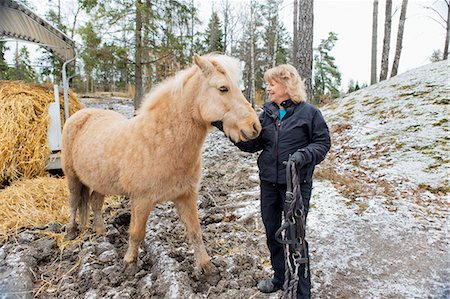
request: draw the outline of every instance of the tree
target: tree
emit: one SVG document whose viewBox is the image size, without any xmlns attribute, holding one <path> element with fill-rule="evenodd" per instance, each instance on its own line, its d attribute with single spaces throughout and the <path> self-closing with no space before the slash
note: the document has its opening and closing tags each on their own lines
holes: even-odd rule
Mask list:
<svg viewBox="0 0 450 299">
<path fill-rule="evenodd" d="M 305 82 L 308 97 L 308 101 L 311 101 L 312 97 L 312 78 L 313 56 L 313 0 L 300 0 L 294 0 L 294 6 L 295 8 L 298 1 L 298 11 L 294 11 L 294 16 L 298 16 L 298 19 L 294 18 L 294 32 L 298 33 L 294 37 L 293 49 L 297 50 L 293 53 L 294 61 L 294 65 L 297 69 L 300 75 Z"/>
<path fill-rule="evenodd" d="M 373 5 L 373 13 L 372 34 L 372 39 L 371 60 L 371 79 L 370 84 L 375 84 L 377 81 L 377 42 L 378 34 L 377 36 L 378 24 L 378 0 L 374 0 Z"/>
<path fill-rule="evenodd" d="M 101 43 L 101 39 L 98 34 L 94 30 L 94 25 L 89 20 L 84 26 L 79 29 L 80 34 L 83 42 L 83 46 L 80 55 L 83 62 L 84 68 L 86 75 L 86 92 L 94 92 L 94 80 L 93 73 L 99 62 L 97 58 L 99 48 Z"/>
<path fill-rule="evenodd" d="M 444 48 L 442 54 L 442 60 L 447 60 L 448 56 L 450 39 L 450 0 L 443 0 L 446 6 L 447 10 L 447 17 L 442 16 L 440 12 L 431 6 L 424 7 L 431 10 L 436 14 L 437 14 L 440 20 L 435 20 L 437 19 L 431 18 L 435 21 L 445 29 L 446 33 Z M 433 58 L 432 59 L 436 59 L 436 56 Z"/>
<path fill-rule="evenodd" d="M 242 34 L 235 50 L 233 50 L 239 59 L 244 62 L 243 73 L 244 94 L 254 107 L 258 93 L 258 91 L 262 90 L 263 78 L 263 71 L 266 69 L 265 62 L 262 56 L 262 28 L 264 19 L 261 14 L 263 10 L 261 4 L 257 3 L 257 1 L 251 1 L 241 8 L 241 12 L 242 14 L 239 19 L 241 20 L 241 27 L 237 31 L 241 30 Z"/>
<path fill-rule="evenodd" d="M 336 98 L 340 96 L 339 90 L 341 82 L 341 75 L 335 63 L 335 58 L 329 54 L 334 47 L 337 40 L 337 34 L 331 31 L 326 39 L 322 39 L 318 47 L 315 49 L 317 54 L 314 55 L 314 99 L 316 103 L 319 103 L 324 96 L 331 96 L 332 98 Z"/>
<path fill-rule="evenodd" d="M 143 50 L 142 39 L 142 29 L 143 25 L 142 16 L 142 10 L 143 8 L 141 0 L 135 0 L 135 63 L 135 88 L 134 107 L 136 112 L 141 105 L 143 94 L 143 80 L 142 82 L 143 70 L 142 55 Z"/>
<path fill-rule="evenodd" d="M 447 5 L 447 11 L 446 30 L 446 35 L 444 49 L 443 55 L 443 59 L 446 60 L 448 59 L 449 48 L 450 38 L 450 2 L 449 0 L 445 0 L 445 1 Z"/>
<path fill-rule="evenodd" d="M 6 61 L 5 56 L 5 52 L 10 49 L 9 48 L 5 46 L 6 42 L 7 41 L 0 41 L 0 80 L 8 80 L 9 78 L 9 67 Z"/>
<path fill-rule="evenodd" d="M 206 51 L 209 52 L 223 52 L 224 50 L 224 41 L 223 43 L 224 35 L 222 29 L 222 27 L 218 14 L 214 11 L 211 16 L 206 31 L 206 38 L 205 42 L 206 46 Z"/>
<path fill-rule="evenodd" d="M 441 50 L 440 49 L 438 50 L 434 50 L 430 58 L 430 61 L 433 62 L 437 62 L 443 60 L 443 54 Z"/>
<path fill-rule="evenodd" d="M 386 0 L 385 17 L 384 35 L 383 44 L 382 59 L 381 64 L 380 81 L 387 79 L 389 60 L 390 38 L 391 34 L 391 30 L 392 10 L 392 0 Z"/>
<path fill-rule="evenodd" d="M 283 25 L 280 21 L 278 12 L 282 1 L 278 0 L 268 0 L 264 6 L 263 4 L 263 13 L 266 25 L 264 29 L 264 40 L 263 38 L 265 53 L 265 62 L 268 67 L 273 67 L 279 64 L 286 63 L 287 59 L 288 46 L 289 38 L 286 30 Z"/>
<path fill-rule="evenodd" d="M 407 8 L 408 0 L 403 0 L 402 3 L 401 11 L 398 30 L 397 37 L 396 51 L 395 52 L 394 60 L 391 72 L 391 77 L 393 77 L 397 75 L 397 74 L 400 58 L 402 48 L 402 44 L 404 28 L 406 17 L 406 12 Z"/>
<path fill-rule="evenodd" d="M 29 51 L 28 51 L 27 47 L 23 46 L 18 50 L 18 54 L 16 57 L 16 76 L 9 79 L 22 80 L 26 82 L 35 82 L 37 78 L 37 75 L 31 64 Z"/>
</svg>

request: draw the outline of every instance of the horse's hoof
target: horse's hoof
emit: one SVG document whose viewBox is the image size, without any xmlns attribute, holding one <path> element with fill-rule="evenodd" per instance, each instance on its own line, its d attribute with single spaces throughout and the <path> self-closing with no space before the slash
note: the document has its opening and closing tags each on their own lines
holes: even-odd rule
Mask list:
<svg viewBox="0 0 450 299">
<path fill-rule="evenodd" d="M 138 272 L 138 268 L 137 263 L 126 263 L 124 260 L 124 271 L 125 275 L 129 276 L 133 276 Z"/>
<path fill-rule="evenodd" d="M 74 240 L 77 236 L 77 230 L 76 228 L 74 229 L 69 229 L 65 236 L 64 237 L 64 241 Z"/>
<path fill-rule="evenodd" d="M 105 225 L 103 225 L 95 227 L 96 235 L 100 236 L 105 234 L 106 233 L 106 229 Z"/>
<path fill-rule="evenodd" d="M 137 255 L 130 253 L 129 250 L 128 250 L 125 255 L 123 261 L 125 266 L 126 265 L 131 264 L 135 264 L 137 261 Z"/>
</svg>

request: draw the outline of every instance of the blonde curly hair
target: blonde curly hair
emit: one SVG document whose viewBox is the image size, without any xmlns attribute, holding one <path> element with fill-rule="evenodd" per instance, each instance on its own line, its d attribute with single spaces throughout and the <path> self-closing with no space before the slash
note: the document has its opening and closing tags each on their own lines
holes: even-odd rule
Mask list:
<svg viewBox="0 0 450 299">
<path fill-rule="evenodd" d="M 293 102 L 298 103 L 303 101 L 307 101 L 307 96 L 304 82 L 298 73 L 298 71 L 292 65 L 286 64 L 281 65 L 277 66 L 270 69 L 265 72 L 264 77 L 264 81 L 274 81 L 281 84 L 286 87 L 288 93 L 290 97 Z"/>
</svg>

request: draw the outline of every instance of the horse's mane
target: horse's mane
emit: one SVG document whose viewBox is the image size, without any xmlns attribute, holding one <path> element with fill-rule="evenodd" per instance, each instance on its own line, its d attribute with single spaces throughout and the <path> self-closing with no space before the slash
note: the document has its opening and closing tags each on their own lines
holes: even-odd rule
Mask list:
<svg viewBox="0 0 450 299">
<path fill-rule="evenodd" d="M 151 92 L 146 95 L 140 108 L 137 113 L 138 114 L 144 109 L 149 106 L 162 95 L 169 93 L 172 97 L 182 93 L 185 83 L 199 71 L 198 66 L 194 65 L 179 72 L 175 75 L 164 80 L 155 87 Z M 242 74 L 239 60 L 235 58 L 218 54 L 210 54 L 201 57 L 208 59 L 218 71 L 224 74 L 227 78 L 229 80 L 238 86 L 240 86 Z"/>
</svg>

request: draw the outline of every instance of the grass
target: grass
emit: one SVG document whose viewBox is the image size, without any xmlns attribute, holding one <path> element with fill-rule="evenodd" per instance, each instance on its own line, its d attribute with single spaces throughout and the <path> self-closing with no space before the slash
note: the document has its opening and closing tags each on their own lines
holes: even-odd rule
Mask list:
<svg viewBox="0 0 450 299">
<path fill-rule="evenodd" d="M 419 184 L 418 187 L 419 190 L 425 190 L 437 195 L 443 194 L 444 195 L 450 193 L 450 185 L 448 180 L 445 180 L 440 186 L 434 187 L 433 187 L 428 184 Z"/>
<path fill-rule="evenodd" d="M 445 118 L 440 120 L 439 121 L 432 124 L 432 125 L 436 127 L 437 126 L 441 126 L 447 123 L 448 123 L 448 119 Z"/>
</svg>

